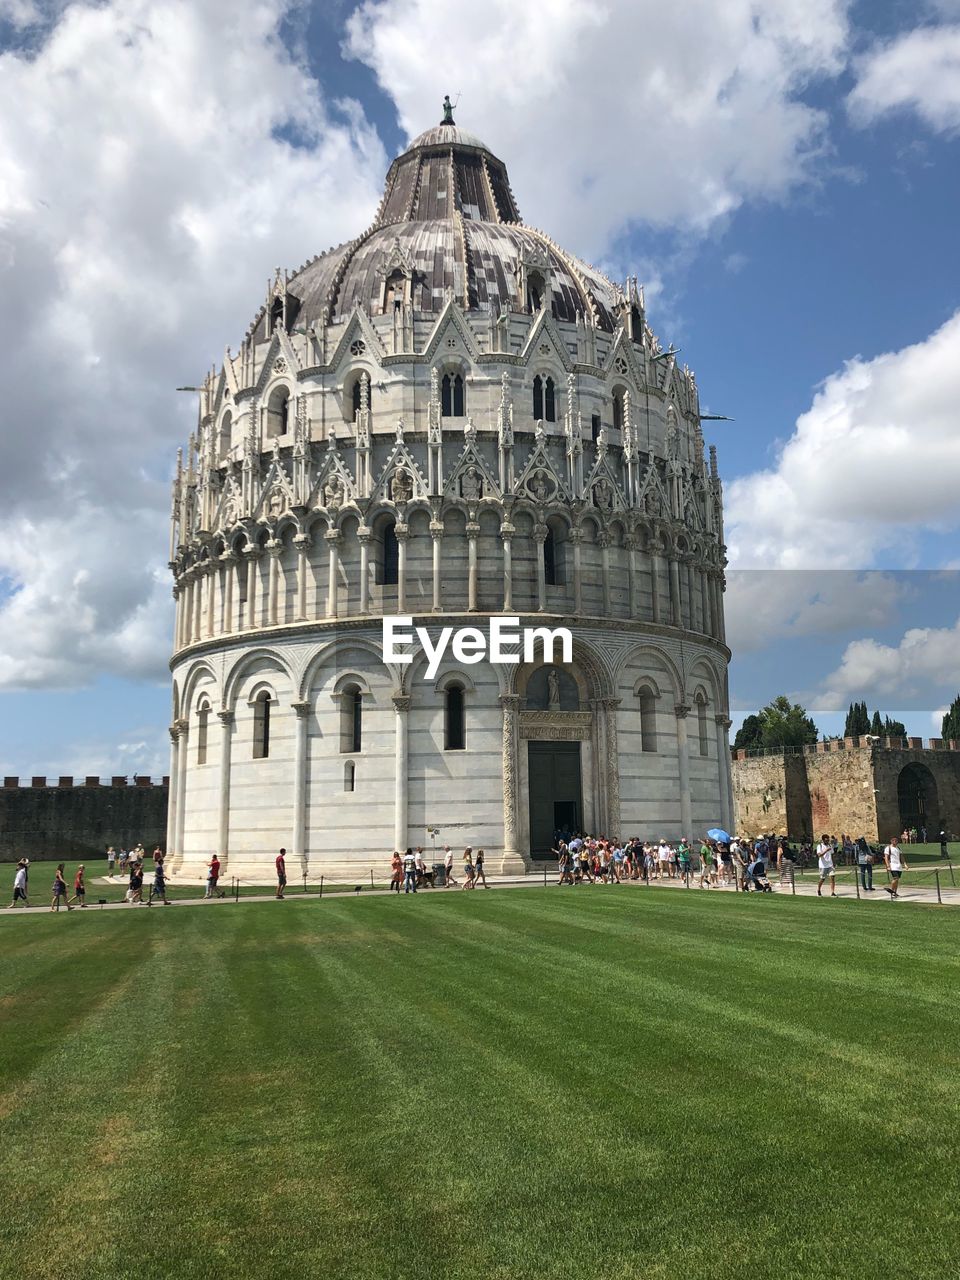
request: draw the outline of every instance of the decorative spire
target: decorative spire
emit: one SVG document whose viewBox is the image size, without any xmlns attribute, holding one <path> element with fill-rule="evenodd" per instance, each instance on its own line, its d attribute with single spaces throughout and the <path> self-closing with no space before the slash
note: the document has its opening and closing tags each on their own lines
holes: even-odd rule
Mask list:
<svg viewBox="0 0 960 1280">
<path fill-rule="evenodd" d="M 443 116 L 441 124 L 445 124 L 454 125 L 455 123 L 453 116 L 453 107 L 448 93 L 443 100 Z"/>
</svg>

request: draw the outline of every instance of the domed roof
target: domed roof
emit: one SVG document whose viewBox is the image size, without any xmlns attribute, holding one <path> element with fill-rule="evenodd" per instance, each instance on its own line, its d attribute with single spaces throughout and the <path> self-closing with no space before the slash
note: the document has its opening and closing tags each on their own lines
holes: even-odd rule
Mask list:
<svg viewBox="0 0 960 1280">
<path fill-rule="evenodd" d="M 409 281 L 408 293 L 414 312 L 440 312 L 451 293 L 464 309 L 494 313 L 527 309 L 527 299 L 521 296 L 520 264 L 541 274 L 545 301 L 558 321 L 570 321 L 589 316 L 601 327 L 612 331 L 620 292 L 604 276 L 560 248 L 542 232 L 523 226 L 505 166 L 480 139 L 455 125 L 448 99 L 443 122 L 419 135 L 390 165 L 381 202 L 373 225 L 357 239 L 314 258 L 287 281 L 287 326 L 301 328 L 319 320 L 332 324 L 346 318 L 357 305 L 372 316 L 384 313 L 385 283 L 392 275 Z M 265 308 L 254 323 L 251 335 L 256 342 L 267 337 L 268 326 Z"/>
</svg>

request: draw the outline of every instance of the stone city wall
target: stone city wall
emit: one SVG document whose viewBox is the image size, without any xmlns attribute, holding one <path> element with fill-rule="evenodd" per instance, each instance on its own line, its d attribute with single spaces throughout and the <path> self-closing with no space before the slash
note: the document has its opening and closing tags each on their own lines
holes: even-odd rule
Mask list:
<svg viewBox="0 0 960 1280">
<path fill-rule="evenodd" d="M 100 857 L 108 844 L 132 846 L 141 841 L 147 847 L 166 844 L 168 778 L 156 783 L 148 777 L 135 777 L 131 786 L 126 777 L 114 777 L 107 782 L 92 776 L 82 780 L 61 776 L 57 781 L 35 776 L 27 786 L 18 777 L 5 777 L 0 792 L 0 862 L 14 861 L 24 856 L 36 859 Z"/>
<path fill-rule="evenodd" d="M 960 742 L 931 739 L 925 747 L 922 738 L 878 739 L 863 737 L 816 743 L 799 751 L 752 755 L 745 751 L 734 751 L 732 771 L 737 832 L 752 836 L 762 832 L 787 833 L 795 839 L 814 838 L 824 833 L 864 836 L 873 841 L 884 840 L 903 827 L 897 784 L 904 769 L 915 764 L 928 771 L 935 785 L 936 803 L 928 822 L 929 839 L 934 839 L 941 826 L 951 833 L 960 832 Z"/>
</svg>

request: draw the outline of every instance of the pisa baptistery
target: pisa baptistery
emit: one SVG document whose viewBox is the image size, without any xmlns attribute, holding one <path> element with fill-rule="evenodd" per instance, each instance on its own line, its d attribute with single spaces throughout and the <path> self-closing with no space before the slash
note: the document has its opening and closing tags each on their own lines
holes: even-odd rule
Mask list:
<svg viewBox="0 0 960 1280">
<path fill-rule="evenodd" d="M 481 140 L 457 126 L 446 103 L 443 122 L 415 139 L 390 167 L 376 218 L 357 238 L 276 276 L 238 349 L 201 386 L 198 429 L 179 459 L 174 486 L 170 556 L 176 602 L 169 841 L 174 868 L 199 869 L 216 849 L 228 874 L 267 873 L 284 845 L 291 874 L 357 874 L 412 843 L 484 846 L 489 869 L 523 871 L 548 854 L 557 831 L 580 828 L 613 836 L 676 837 L 731 823 L 721 487 L 713 448 L 706 460 L 696 382 L 650 329 L 637 281 L 617 285 L 521 220 L 505 166 Z M 437 664 L 415 645 L 410 662 L 385 661 L 383 619 L 405 616 L 437 645 L 442 633 L 510 617 L 523 627 L 569 628 L 572 652 L 503 662 L 457 656 L 449 644 Z"/>
</svg>

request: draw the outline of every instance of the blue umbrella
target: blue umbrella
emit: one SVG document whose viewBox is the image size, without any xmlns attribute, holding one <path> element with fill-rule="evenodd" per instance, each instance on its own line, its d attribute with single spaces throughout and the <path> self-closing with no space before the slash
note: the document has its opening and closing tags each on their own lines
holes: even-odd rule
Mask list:
<svg viewBox="0 0 960 1280">
<path fill-rule="evenodd" d="M 714 828 L 707 831 L 708 838 L 720 843 L 731 843 L 731 837 L 727 832 L 719 828 Z"/>
</svg>

